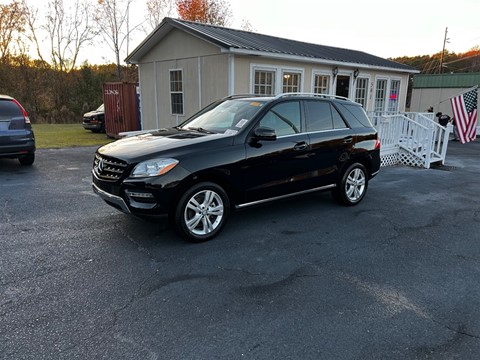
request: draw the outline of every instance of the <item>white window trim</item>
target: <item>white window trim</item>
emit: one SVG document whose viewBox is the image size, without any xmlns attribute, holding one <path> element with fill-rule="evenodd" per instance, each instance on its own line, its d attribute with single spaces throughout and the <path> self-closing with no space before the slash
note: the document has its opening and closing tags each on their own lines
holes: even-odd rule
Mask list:
<svg viewBox="0 0 480 360">
<path fill-rule="evenodd" d="M 329 89 L 328 94 L 333 94 L 332 90 L 333 88 L 333 73 L 325 70 L 318 70 L 314 69 L 312 72 L 311 85 L 310 90 L 311 88 L 311 93 L 314 93 L 315 82 L 315 78 L 317 75 L 324 76 L 328 76 L 329 78 L 329 83 L 328 85 Z"/>
<path fill-rule="evenodd" d="M 278 82 L 277 71 L 275 67 L 266 65 L 262 65 L 250 64 L 250 93 L 254 95 L 255 83 L 255 73 L 256 71 L 260 71 L 275 72 L 274 85 L 273 91 L 275 93 L 272 95 L 275 95 L 276 87 Z"/>
<path fill-rule="evenodd" d="M 360 72 L 356 79 L 354 81 L 354 88 L 353 99 L 355 102 L 356 96 L 357 84 L 357 80 L 361 78 L 369 80 L 368 81 L 368 82 L 366 90 L 366 102 L 364 110 L 368 111 L 370 104 L 370 100 L 371 100 L 370 96 L 371 82 L 371 75 L 367 73 L 364 73 Z"/>
<path fill-rule="evenodd" d="M 255 71 L 270 71 L 275 73 L 274 86 L 274 96 L 281 94 L 283 91 L 283 76 L 284 72 L 298 73 L 301 77 L 300 81 L 299 92 L 304 92 L 305 76 L 305 72 L 304 68 L 289 67 L 276 65 L 263 64 L 259 64 L 252 63 L 250 66 L 250 93 L 254 94 Z"/>
<path fill-rule="evenodd" d="M 382 111 L 386 112 L 388 111 L 388 107 L 389 99 L 391 88 L 391 82 L 397 80 L 400 82 L 399 88 L 398 99 L 398 106 L 397 111 L 399 110 L 400 106 L 400 96 L 402 92 L 402 77 L 390 76 L 376 75 L 375 78 L 374 82 L 373 99 L 373 105 L 372 110 L 375 111 L 375 105 L 377 86 L 377 81 L 380 80 L 385 80 L 387 81 L 386 92 L 386 96 L 383 110 Z"/>
<path fill-rule="evenodd" d="M 300 68 L 285 68 L 281 67 L 276 71 L 280 71 L 280 75 L 281 83 L 279 87 L 277 94 L 283 93 L 283 77 L 285 73 L 291 73 L 298 74 L 300 75 L 299 92 L 304 92 L 304 69 Z"/>
<path fill-rule="evenodd" d="M 387 101 L 386 97 L 389 92 L 390 85 L 390 78 L 387 76 L 376 75 L 375 78 L 373 94 L 373 105 L 372 109 L 373 111 L 377 111 L 375 107 L 376 105 L 376 98 L 377 86 L 378 80 L 386 80 L 387 82 L 386 88 L 385 91 L 386 92 L 385 96 L 383 109 L 378 111 L 382 111 L 385 112 L 387 108 Z"/>
<path fill-rule="evenodd" d="M 178 117 L 180 116 L 184 116 L 185 114 L 185 95 L 183 90 L 185 85 L 184 80 L 184 75 L 183 68 L 172 68 L 174 69 L 169 69 L 169 82 L 168 80 L 169 97 L 170 115 L 172 116 L 176 116 L 177 118 L 177 125 L 178 123 Z M 182 91 L 180 92 L 172 92 L 171 87 L 171 73 L 175 71 L 180 71 L 182 75 Z M 183 103 L 182 104 L 182 114 L 175 114 L 173 113 L 171 96 L 173 93 L 181 93 L 182 95 L 182 99 Z"/>
<path fill-rule="evenodd" d="M 387 86 L 387 92 L 386 107 L 385 105 L 386 110 L 384 111 L 388 111 L 389 103 L 390 99 L 391 85 L 392 81 L 399 81 L 399 85 L 397 97 L 397 109 L 396 111 L 398 112 L 400 105 L 400 96 L 402 87 L 402 83 L 401 78 L 397 77 L 389 77 L 388 83 Z"/>
</svg>

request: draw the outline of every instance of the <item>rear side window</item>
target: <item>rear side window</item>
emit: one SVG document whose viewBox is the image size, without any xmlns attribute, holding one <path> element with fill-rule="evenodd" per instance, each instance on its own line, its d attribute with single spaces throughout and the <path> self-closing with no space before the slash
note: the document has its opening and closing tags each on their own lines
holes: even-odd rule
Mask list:
<svg viewBox="0 0 480 360">
<path fill-rule="evenodd" d="M 331 106 L 330 103 L 323 101 L 305 101 L 306 111 L 306 123 L 307 131 L 317 131 L 337 129 L 346 128 L 346 125 L 341 116 L 336 109 Z"/>
<path fill-rule="evenodd" d="M 0 118 L 22 117 L 23 117 L 23 115 L 22 111 L 17 104 L 16 105 L 13 101 L 7 100 L 0 100 Z"/>
<path fill-rule="evenodd" d="M 357 127 L 373 127 L 362 107 L 358 105 L 342 104 L 337 103 L 337 105 L 347 121 L 352 128 Z"/>
</svg>

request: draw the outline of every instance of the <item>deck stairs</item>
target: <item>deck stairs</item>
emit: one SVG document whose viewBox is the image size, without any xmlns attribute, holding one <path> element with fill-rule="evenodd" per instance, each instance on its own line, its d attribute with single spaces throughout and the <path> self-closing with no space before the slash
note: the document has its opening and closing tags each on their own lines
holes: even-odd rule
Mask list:
<svg viewBox="0 0 480 360">
<path fill-rule="evenodd" d="M 371 113 L 369 116 L 378 131 L 381 142 L 381 166 L 389 166 L 401 164 L 412 166 L 429 168 L 434 164 L 444 164 L 448 145 L 449 134 L 452 130 L 452 125 L 448 124 L 446 128 L 434 121 L 434 113 L 410 113 Z"/>
</svg>

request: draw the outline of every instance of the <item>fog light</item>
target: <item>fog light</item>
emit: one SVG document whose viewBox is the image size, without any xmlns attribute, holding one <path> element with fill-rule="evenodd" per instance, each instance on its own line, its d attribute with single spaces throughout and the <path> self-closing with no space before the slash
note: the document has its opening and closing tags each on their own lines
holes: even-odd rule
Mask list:
<svg viewBox="0 0 480 360">
<path fill-rule="evenodd" d="M 126 191 L 127 196 L 139 199 L 152 199 L 154 198 L 153 194 L 149 193 L 139 192 Z"/>
</svg>

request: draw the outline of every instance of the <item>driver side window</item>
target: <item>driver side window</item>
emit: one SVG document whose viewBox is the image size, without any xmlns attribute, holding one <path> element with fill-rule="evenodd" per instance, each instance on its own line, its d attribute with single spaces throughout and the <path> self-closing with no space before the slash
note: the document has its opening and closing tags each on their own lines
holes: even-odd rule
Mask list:
<svg viewBox="0 0 480 360">
<path fill-rule="evenodd" d="M 282 136 L 289 135 L 301 132 L 301 126 L 300 103 L 297 101 L 288 101 L 276 105 L 270 109 L 260 121 L 259 125 L 265 127 L 271 128 L 275 130 L 277 136 Z"/>
</svg>

